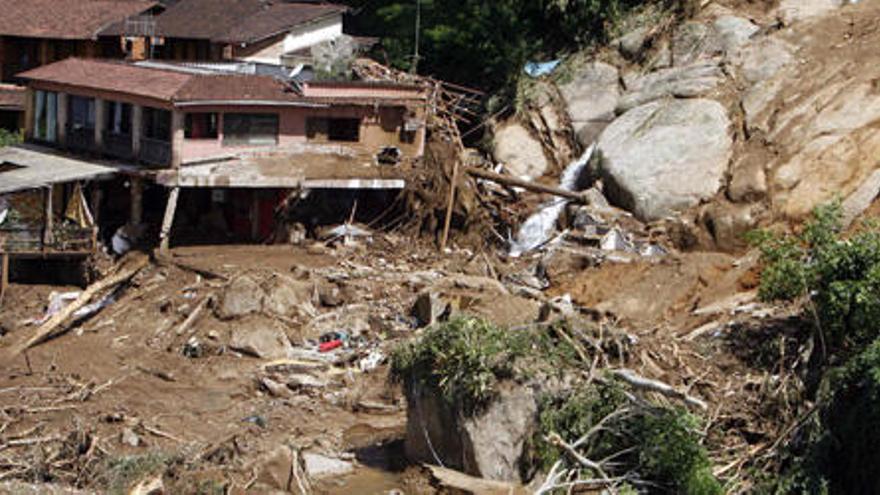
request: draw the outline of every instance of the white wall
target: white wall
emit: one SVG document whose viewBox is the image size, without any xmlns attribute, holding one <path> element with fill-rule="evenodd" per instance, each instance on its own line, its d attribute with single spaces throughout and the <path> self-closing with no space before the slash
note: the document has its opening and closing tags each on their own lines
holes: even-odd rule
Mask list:
<svg viewBox="0 0 880 495">
<path fill-rule="evenodd" d="M 283 52 L 288 53 L 312 46 L 318 43 L 334 39 L 343 34 L 342 25 L 342 14 L 337 14 L 326 19 L 295 28 L 285 37 L 283 45 Z"/>
</svg>

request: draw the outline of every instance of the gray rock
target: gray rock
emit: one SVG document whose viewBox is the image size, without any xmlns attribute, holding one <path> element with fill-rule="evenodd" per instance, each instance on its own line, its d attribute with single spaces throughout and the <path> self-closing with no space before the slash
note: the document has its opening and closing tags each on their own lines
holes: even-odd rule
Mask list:
<svg viewBox="0 0 880 495">
<path fill-rule="evenodd" d="M 326 387 L 328 384 L 328 380 L 306 373 L 296 373 L 294 374 L 290 374 L 286 376 L 287 387 L 294 390 L 313 389 L 318 389 Z"/>
<path fill-rule="evenodd" d="M 274 321 L 262 318 L 248 318 L 237 325 L 231 333 L 229 347 L 234 350 L 251 356 L 263 359 L 280 359 L 288 357 L 292 349 L 289 339 L 281 326 Z"/>
<path fill-rule="evenodd" d="M 784 67 L 794 61 L 794 48 L 786 42 L 774 37 L 762 37 L 751 42 L 742 47 L 732 58 L 733 63 L 738 66 L 747 81 L 754 84 L 771 78 Z"/>
<path fill-rule="evenodd" d="M 630 77 L 627 83 L 627 92 L 620 100 L 616 109 L 617 113 L 622 113 L 641 105 L 659 99 L 669 97 L 692 98 L 702 96 L 716 88 L 723 81 L 724 75 L 718 64 L 712 62 L 703 62 L 686 66 L 663 69 L 642 75 Z"/>
<path fill-rule="evenodd" d="M 521 177 L 537 178 L 544 174 L 549 166 L 549 162 L 544 152 L 541 142 L 531 134 L 527 128 L 521 124 L 511 121 L 499 125 L 494 131 L 494 147 L 493 154 L 496 161 L 505 165 L 511 174 Z"/>
<path fill-rule="evenodd" d="M 134 447 L 139 447 L 142 443 L 141 439 L 132 429 L 128 428 L 124 428 L 120 434 L 120 442 L 127 446 Z"/>
<path fill-rule="evenodd" d="M 501 386 L 499 396 L 480 414 L 466 419 L 444 402 L 440 394 L 424 391 L 418 394 L 408 391 L 407 428 L 405 447 L 407 457 L 412 461 L 436 464 L 435 451 L 445 466 L 475 476 L 492 480 L 520 482 L 520 467 L 527 454 L 526 444 L 532 434 L 538 405 L 535 393 L 527 385 Z"/>
<path fill-rule="evenodd" d="M 713 26 L 719 37 L 722 48 L 726 54 L 733 54 L 741 47 L 746 44 L 749 40 L 760 28 L 749 20 L 740 17 L 729 15 L 719 16 L 714 22 Z"/>
<path fill-rule="evenodd" d="M 650 32 L 650 30 L 646 25 L 633 30 L 621 37 L 618 41 L 618 48 L 622 55 L 632 60 L 638 59 L 641 55 L 647 43 Z"/>
<path fill-rule="evenodd" d="M 303 456 L 306 472 L 311 478 L 317 479 L 347 474 L 353 472 L 354 468 L 351 462 L 333 458 L 310 452 L 305 452 Z"/>
<path fill-rule="evenodd" d="M 722 55 L 724 51 L 721 38 L 713 26 L 697 22 L 688 22 L 678 27 L 673 35 L 672 48 L 672 58 L 674 66 L 684 66 Z"/>
<path fill-rule="evenodd" d="M 265 296 L 263 300 L 263 310 L 268 313 L 286 317 L 302 316 L 311 317 L 318 316 L 314 304 L 317 299 L 317 292 L 313 283 L 294 279 L 283 275 L 275 275 L 264 284 Z"/>
<path fill-rule="evenodd" d="M 598 148 L 601 154 L 600 170 L 605 186 L 606 195 L 612 203 L 630 211 L 643 220 L 654 220 L 695 205 L 715 195 L 720 188 L 732 154 L 732 140 L 729 130 L 730 124 L 724 107 L 716 101 L 703 99 L 657 101 L 632 109 L 614 121 L 600 136 Z"/>
<path fill-rule="evenodd" d="M 421 327 L 428 326 L 436 324 L 447 311 L 449 306 L 436 291 L 427 290 L 418 295 L 412 309 L 412 316 L 414 316 Z"/>
<path fill-rule="evenodd" d="M 223 291 L 216 311 L 218 318 L 226 320 L 237 318 L 261 311 L 263 298 L 265 294 L 263 290 L 257 282 L 251 276 L 243 275 L 232 280 Z"/>
<path fill-rule="evenodd" d="M 614 118 L 614 111 L 620 96 L 619 74 L 616 68 L 608 64 L 600 62 L 592 62 L 577 71 L 572 80 L 559 88 L 567 106 L 569 116 L 580 143 L 586 147 L 593 143 L 600 133 Z"/>
</svg>

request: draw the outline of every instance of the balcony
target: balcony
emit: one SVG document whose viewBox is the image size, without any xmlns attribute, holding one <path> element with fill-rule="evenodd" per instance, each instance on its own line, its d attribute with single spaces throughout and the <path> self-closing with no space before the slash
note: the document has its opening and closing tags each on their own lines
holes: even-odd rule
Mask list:
<svg viewBox="0 0 880 495">
<path fill-rule="evenodd" d="M 103 152 L 105 155 L 120 159 L 127 160 L 133 158 L 132 137 L 130 134 L 119 134 L 107 131 L 104 131 L 103 136 Z"/>
<path fill-rule="evenodd" d="M 69 149 L 76 152 L 82 152 L 87 153 L 95 151 L 95 139 L 94 141 L 95 132 L 93 128 L 77 127 L 70 126 L 68 129 L 66 144 Z"/>
<path fill-rule="evenodd" d="M 32 227 L 20 225 L 0 228 L 0 252 L 18 254 L 87 254 L 96 250 L 97 229 L 93 227 L 80 227 L 72 225 L 64 225 L 56 226 L 49 237 L 50 242 L 44 242 L 44 227 Z"/>
<path fill-rule="evenodd" d="M 159 140 L 146 138 L 142 138 L 138 159 L 147 164 L 162 167 L 169 166 L 171 161 L 171 143 Z"/>
</svg>

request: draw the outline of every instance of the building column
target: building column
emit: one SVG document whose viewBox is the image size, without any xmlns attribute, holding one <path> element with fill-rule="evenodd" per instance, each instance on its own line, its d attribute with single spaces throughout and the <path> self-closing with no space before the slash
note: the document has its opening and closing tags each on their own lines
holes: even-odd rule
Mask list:
<svg viewBox="0 0 880 495">
<path fill-rule="evenodd" d="M 27 140 L 33 139 L 34 135 L 35 119 L 35 92 L 32 88 L 27 88 L 25 98 L 25 120 L 24 124 L 25 136 Z"/>
<path fill-rule="evenodd" d="M 43 243 L 43 249 L 45 249 L 47 245 L 51 245 L 54 241 L 54 209 L 53 205 L 54 187 L 55 186 L 51 185 L 43 189 L 44 197 L 44 220 Z"/>
<path fill-rule="evenodd" d="M 183 160 L 183 150 L 185 133 L 184 132 L 184 112 L 175 109 L 172 113 L 171 138 L 171 164 L 172 168 L 179 168 Z"/>
<path fill-rule="evenodd" d="M 160 254 L 164 255 L 168 253 L 170 246 L 170 237 L 177 206 L 180 190 L 180 186 L 174 186 L 170 191 L 160 232 Z"/>
<path fill-rule="evenodd" d="M 104 137 L 104 132 L 106 124 L 106 100 L 99 98 L 95 98 L 94 102 L 95 106 L 95 121 L 94 138 L 95 148 L 99 153 L 103 151 Z"/>
<path fill-rule="evenodd" d="M 63 147 L 67 145 L 67 135 L 68 113 L 69 110 L 68 97 L 67 93 L 59 92 L 57 95 L 57 136 L 58 144 Z"/>
<path fill-rule="evenodd" d="M 131 127 L 131 132 L 132 142 L 131 144 L 132 154 L 135 160 L 137 160 L 140 153 L 143 122 L 143 106 L 135 104 L 132 105 L 131 120 L 132 118 Z"/>
<path fill-rule="evenodd" d="M 142 223 L 143 219 L 143 180 L 139 177 L 132 177 L 130 180 L 131 206 L 130 211 L 130 221 L 131 225 L 138 225 Z"/>
</svg>

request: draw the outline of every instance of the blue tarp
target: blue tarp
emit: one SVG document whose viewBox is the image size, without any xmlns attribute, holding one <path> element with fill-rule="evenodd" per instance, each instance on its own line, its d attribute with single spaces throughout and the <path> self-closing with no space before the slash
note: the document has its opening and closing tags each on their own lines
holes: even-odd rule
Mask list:
<svg viewBox="0 0 880 495">
<path fill-rule="evenodd" d="M 545 62 L 527 62 L 524 67 L 524 70 L 526 74 L 533 78 L 544 76 L 553 72 L 562 61 L 558 59 Z"/>
</svg>

